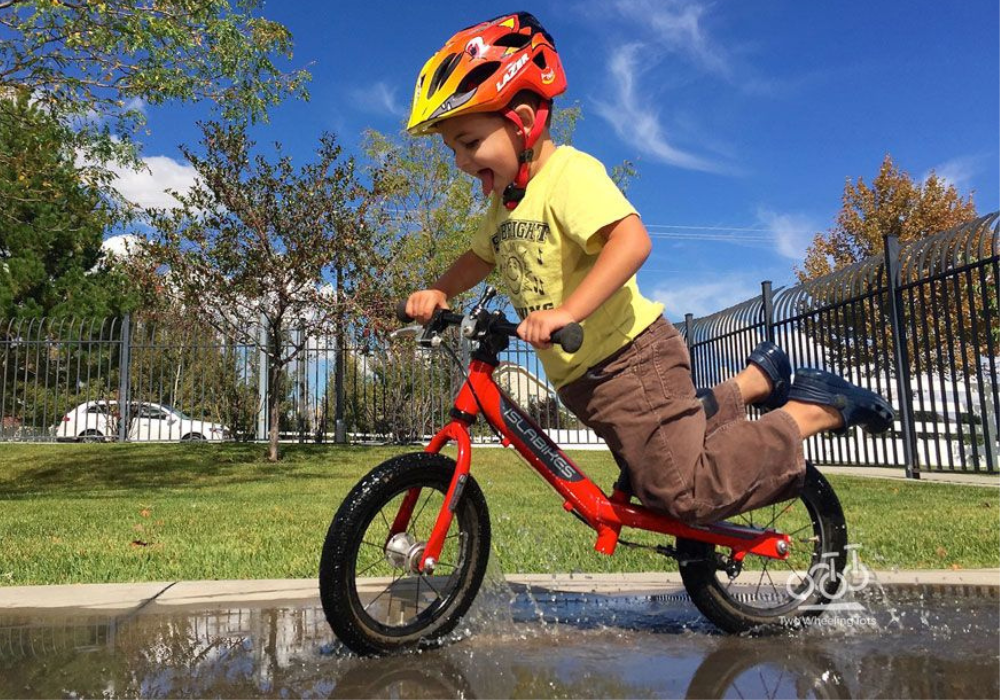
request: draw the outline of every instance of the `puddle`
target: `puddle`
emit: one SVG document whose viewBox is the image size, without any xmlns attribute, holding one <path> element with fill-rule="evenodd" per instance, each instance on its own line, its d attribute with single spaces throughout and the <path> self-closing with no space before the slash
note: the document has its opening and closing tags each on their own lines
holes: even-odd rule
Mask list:
<svg viewBox="0 0 1000 700">
<path fill-rule="evenodd" d="M 496 588 L 480 598 L 461 631 L 466 637 L 435 651 L 366 660 L 351 655 L 333 638 L 319 606 L 273 608 L 245 607 L 117 617 L 69 614 L 0 616 L 0 697 L 127 697 L 560 698 L 731 697 L 735 698 L 864 697 L 1000 697 L 1000 617 L 996 589 L 886 588 L 806 628 L 766 637 L 732 637 L 719 634 L 682 596 L 606 596 L 533 591 L 523 588 Z"/>
</svg>

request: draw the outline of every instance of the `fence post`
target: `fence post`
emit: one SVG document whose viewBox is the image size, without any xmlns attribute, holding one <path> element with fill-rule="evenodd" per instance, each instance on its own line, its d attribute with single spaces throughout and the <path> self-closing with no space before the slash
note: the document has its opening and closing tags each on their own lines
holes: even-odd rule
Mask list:
<svg viewBox="0 0 1000 700">
<path fill-rule="evenodd" d="M 347 434 L 345 416 L 346 390 L 345 382 L 346 360 L 345 354 L 346 350 L 345 336 L 343 328 L 342 315 L 337 321 L 336 334 L 335 379 L 335 444 L 347 444 Z"/>
<path fill-rule="evenodd" d="M 915 437 L 915 427 L 912 408 L 912 397 L 909 374 L 909 361 L 901 284 L 900 257 L 900 248 L 898 236 L 887 234 L 883 236 L 884 246 L 885 265 L 893 342 L 893 359 L 896 371 L 899 416 L 902 426 L 906 478 L 920 479 Z"/>
<path fill-rule="evenodd" d="M 766 340 L 773 343 L 775 342 L 774 322 L 774 310 L 772 281 L 766 280 L 761 282 L 762 294 L 762 307 L 765 336 Z"/>
<path fill-rule="evenodd" d="M 130 379 L 131 357 L 131 316 L 127 312 L 122 319 L 119 377 L 118 403 L 119 411 L 118 436 L 119 442 L 125 442 L 128 437 L 128 427 L 130 420 Z"/>
<path fill-rule="evenodd" d="M 692 378 L 698 377 L 697 376 L 695 365 L 695 360 L 693 352 L 693 313 L 686 313 L 684 318 L 685 328 L 685 339 L 689 353 L 689 356 L 691 364 L 691 372 Z"/>
<path fill-rule="evenodd" d="M 258 352 L 258 408 L 256 438 L 259 441 L 268 441 L 268 416 L 267 405 L 269 362 L 267 354 L 268 340 L 266 317 L 262 312 L 259 317 Z"/>
</svg>

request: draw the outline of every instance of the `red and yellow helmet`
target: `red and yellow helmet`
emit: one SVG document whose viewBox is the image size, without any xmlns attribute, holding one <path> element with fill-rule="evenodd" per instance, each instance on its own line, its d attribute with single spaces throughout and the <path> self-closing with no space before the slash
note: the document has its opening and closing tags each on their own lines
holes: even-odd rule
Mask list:
<svg viewBox="0 0 1000 700">
<path fill-rule="evenodd" d="M 479 112 L 497 112 L 503 110 L 519 91 L 530 90 L 548 101 L 566 90 L 566 77 L 551 36 L 530 13 L 520 12 L 501 16 L 458 32 L 425 65 L 418 76 L 407 130 L 412 134 L 427 133 L 439 121 L 461 114 Z"/>
</svg>

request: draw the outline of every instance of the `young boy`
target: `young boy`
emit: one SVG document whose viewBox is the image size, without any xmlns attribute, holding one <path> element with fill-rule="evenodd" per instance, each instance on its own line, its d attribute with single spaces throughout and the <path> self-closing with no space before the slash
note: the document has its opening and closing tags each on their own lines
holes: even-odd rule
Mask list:
<svg viewBox="0 0 1000 700">
<path fill-rule="evenodd" d="M 605 440 L 629 477 L 633 492 L 644 504 L 692 524 L 712 521 L 798 495 L 804 476 L 803 439 L 822 431 L 859 425 L 875 433 L 891 426 L 893 409 L 880 397 L 821 370 L 799 369 L 792 384 L 787 356 L 772 343 L 761 343 L 736 378 L 713 388 L 706 406 L 695 395 L 686 345 L 677 330 L 662 317 L 663 306 L 641 295 L 634 276 L 651 251 L 651 241 L 637 213 L 594 158 L 567 146 L 555 146 L 547 129 L 552 99 L 566 90 L 566 79 L 552 38 L 530 13 L 502 16 L 459 32 L 426 63 L 418 78 L 408 130 L 413 134 L 437 133 L 454 153 L 457 167 L 476 178 L 493 201 L 484 222 L 470 246 L 432 286 L 409 296 L 406 313 L 426 324 L 436 309 L 448 307 L 448 299 L 481 283 L 498 264 L 510 298 L 521 320 L 517 335 L 534 346 L 563 403 Z M 572 356 L 551 345 L 549 335 L 574 320 L 584 327 L 584 345 Z M 747 404 L 772 410 L 757 421 L 746 421 Z"/>
</svg>

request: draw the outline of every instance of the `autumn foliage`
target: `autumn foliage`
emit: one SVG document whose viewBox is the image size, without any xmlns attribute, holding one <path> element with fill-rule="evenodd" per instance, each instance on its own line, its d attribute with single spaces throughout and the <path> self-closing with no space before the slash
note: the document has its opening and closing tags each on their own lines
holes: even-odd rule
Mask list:
<svg viewBox="0 0 1000 700">
<path fill-rule="evenodd" d="M 948 183 L 932 171 L 924 183 L 915 182 L 908 173 L 899 169 L 887 153 L 877 175 L 870 185 L 860 176 L 854 183 L 849 178 L 843 191 L 842 206 L 834 227 L 825 233 L 817 233 L 807 252 L 802 268 L 795 271 L 800 281 L 814 279 L 851 265 L 872 256 L 881 256 L 883 252 L 883 235 L 888 234 L 897 235 L 903 244 L 939 233 L 975 219 L 978 215 L 971 195 L 963 198 L 954 185 Z"/>
</svg>

